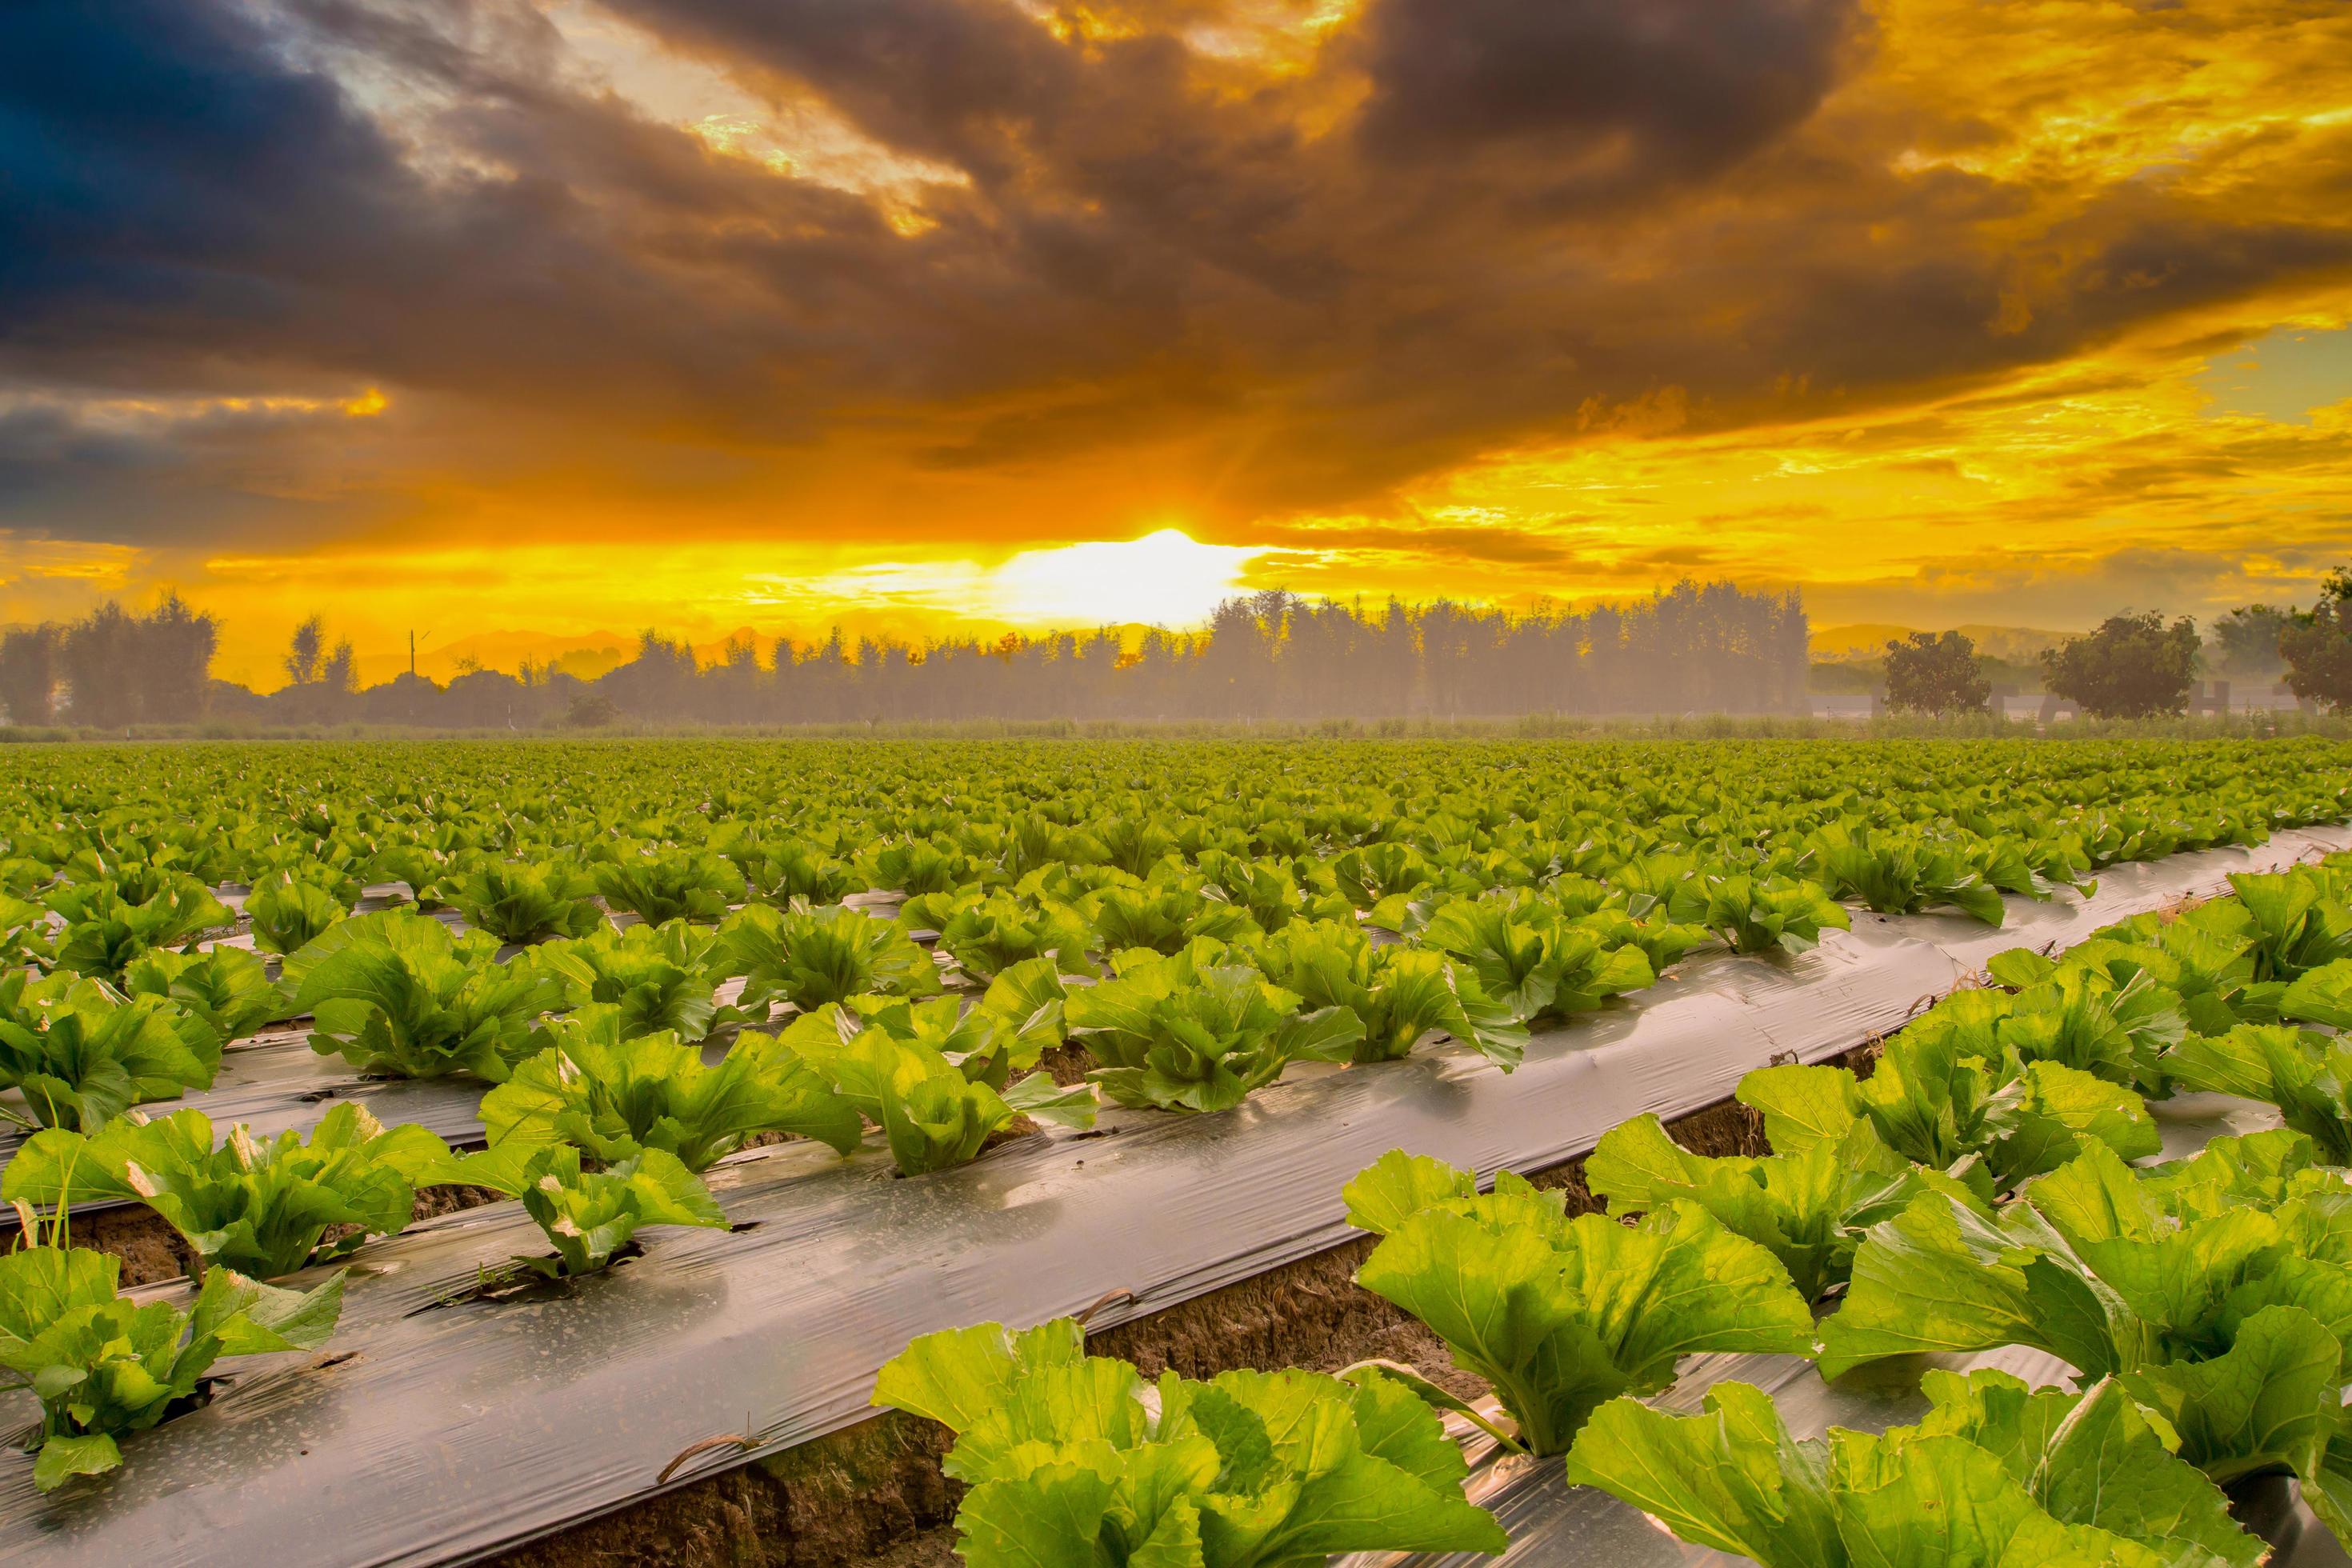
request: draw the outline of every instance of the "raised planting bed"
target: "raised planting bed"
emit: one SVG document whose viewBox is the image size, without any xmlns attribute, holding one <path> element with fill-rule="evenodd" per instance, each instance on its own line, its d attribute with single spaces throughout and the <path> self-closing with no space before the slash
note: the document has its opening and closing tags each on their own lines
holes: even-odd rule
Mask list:
<svg viewBox="0 0 2352 1568">
<path fill-rule="evenodd" d="M 1746 1561 L 1684 1542 L 1646 1515 L 1603 1491 L 1569 1484 L 1564 1461 L 1510 1455 L 1482 1439 L 1475 1448 L 1469 1496 L 1494 1513 L 1510 1536 L 1510 1550 L 1499 1558 L 1452 1553 L 1361 1553 L 1335 1558 L 1333 1568 L 1552 1568 L 1563 1564 L 1608 1564 L 1612 1568 L 1686 1568 Z M 1748 1383 L 1770 1394 L 1794 1436 L 1817 1439 L 1833 1426 L 1874 1433 L 1916 1422 L 1929 1409 L 1918 1379 L 1931 1366 L 1961 1372 L 1997 1367 L 2038 1386 L 2064 1385 L 2073 1374 L 2067 1364 L 2039 1350 L 2011 1347 L 1976 1355 L 1922 1355 L 1865 1367 L 1830 1382 L 1812 1361 L 1781 1354 L 1706 1354 L 1687 1359 L 1671 1389 L 1648 1403 L 1678 1416 L 1700 1413 L 1708 1390 L 1724 1382 Z M 2289 1479 L 2252 1482 L 2231 1497 L 2240 1523 L 2272 1542 L 2271 1568 L 2341 1568 L 2351 1558 L 2298 1500 Z M 2259 1131 L 2280 1124 L 2274 1107 L 2200 1093 L 2149 1105 L 2164 1131 L 2164 1160 L 2188 1158 L 2215 1137 Z M 934 1552 L 950 1545 L 943 1530 L 924 1542 Z"/>
</svg>

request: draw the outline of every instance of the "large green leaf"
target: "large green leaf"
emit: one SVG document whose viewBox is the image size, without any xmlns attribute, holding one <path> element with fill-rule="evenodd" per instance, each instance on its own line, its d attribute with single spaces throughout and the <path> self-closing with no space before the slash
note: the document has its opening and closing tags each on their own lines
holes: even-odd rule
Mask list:
<svg viewBox="0 0 2352 1568">
<path fill-rule="evenodd" d="M 1415 1315 L 1447 1344 L 1458 1364 L 1489 1381 L 1533 1452 L 1561 1453 L 1591 1409 L 1616 1394 L 1656 1392 L 1671 1380 L 1677 1357 L 1700 1350 L 1808 1352 L 1812 1346 L 1811 1314 L 1770 1252 L 1728 1231 L 1697 1205 L 1681 1201 L 1629 1228 L 1592 1215 L 1567 1220 L 1560 1194 L 1539 1194 L 1514 1181 L 1487 1194 L 1442 1199 L 1394 1224 L 1358 1273 L 1359 1283 Z"/>
<path fill-rule="evenodd" d="M 971 1563 L 1183 1564 L 1220 1568 L 1301 1563 L 1347 1551 L 1501 1551 L 1507 1541 L 1493 1519 L 1461 1498 L 1466 1465 L 1425 1404 L 1396 1384 L 1352 1384 L 1307 1372 L 1228 1373 L 1202 1384 L 1170 1373 L 1148 1386 L 1128 1363 L 1085 1356 L 1077 1325 L 1066 1320 L 1017 1335 L 994 1323 L 919 1338 L 880 1373 L 874 1400 L 945 1422 L 959 1436 L 945 1468 L 972 1485 L 959 1513 L 959 1551 Z"/>
</svg>

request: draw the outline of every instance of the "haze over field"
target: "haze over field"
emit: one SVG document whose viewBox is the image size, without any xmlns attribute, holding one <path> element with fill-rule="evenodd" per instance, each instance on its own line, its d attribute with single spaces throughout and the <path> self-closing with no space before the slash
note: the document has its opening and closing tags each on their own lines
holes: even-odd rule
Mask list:
<svg viewBox="0 0 2352 1568">
<path fill-rule="evenodd" d="M 404 665 L 412 627 L 447 669 L 634 641 L 644 626 L 714 648 L 740 627 L 765 637 L 1196 622 L 1238 589 L 1525 605 L 1638 595 L 1686 575 L 1802 589 L 1820 626 L 2083 629 L 2122 606 L 2206 616 L 2251 601 L 2310 603 L 2321 572 L 2352 553 L 2352 11 L 2336 0 L 1990 5 L 1975 0 L 31 0 L 10 10 L 0 101 L 0 624 L 60 619 L 174 586 L 224 623 L 218 675 L 269 686 L 292 625 L 317 611 L 377 675 Z"/>
</svg>

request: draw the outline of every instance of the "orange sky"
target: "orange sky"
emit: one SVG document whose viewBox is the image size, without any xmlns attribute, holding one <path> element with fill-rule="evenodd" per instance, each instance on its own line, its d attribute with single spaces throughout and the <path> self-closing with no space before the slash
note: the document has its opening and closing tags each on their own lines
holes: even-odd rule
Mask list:
<svg viewBox="0 0 2352 1568">
<path fill-rule="evenodd" d="M 221 673 L 267 684 L 289 626 L 314 609 L 385 669 L 405 633 L 727 633 L 1192 621 L 1236 587 L 1507 602 L 1638 593 L 1686 574 L 1804 585 L 1816 619 L 2077 626 L 2124 605 L 2193 613 L 2299 596 L 2352 549 L 2352 14 L 2339 0 L 1134 0 L 1073 8 L 1018 0 L 473 0 L 345 5 L 145 0 L 35 11 L 42 75 L 0 65 L 0 124 L 25 127 L 1 239 L 0 623 L 57 616 L 174 584 L 226 622 Z"/>
</svg>

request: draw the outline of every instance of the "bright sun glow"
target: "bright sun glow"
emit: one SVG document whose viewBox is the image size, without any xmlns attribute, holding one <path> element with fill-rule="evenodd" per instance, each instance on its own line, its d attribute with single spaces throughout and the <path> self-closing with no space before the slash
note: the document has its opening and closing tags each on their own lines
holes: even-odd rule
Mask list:
<svg viewBox="0 0 2352 1568">
<path fill-rule="evenodd" d="M 1166 528 L 1134 541 L 1087 542 L 1017 553 L 991 574 L 985 596 L 996 613 L 1011 620 L 1060 626 L 1085 626 L 1137 622 L 1186 626 L 1204 620 L 1219 601 L 1239 592 L 1242 571 L 1255 551 L 1201 543 L 1176 528 Z"/>
</svg>

